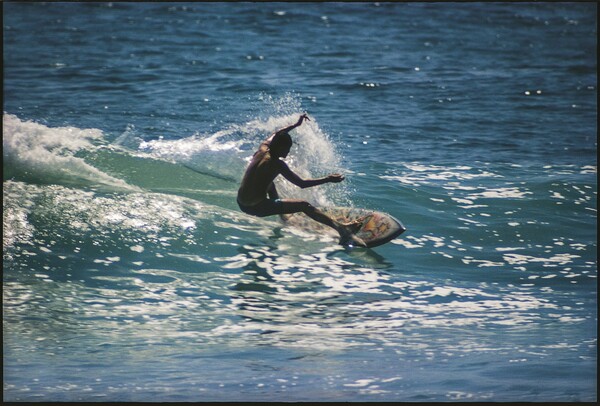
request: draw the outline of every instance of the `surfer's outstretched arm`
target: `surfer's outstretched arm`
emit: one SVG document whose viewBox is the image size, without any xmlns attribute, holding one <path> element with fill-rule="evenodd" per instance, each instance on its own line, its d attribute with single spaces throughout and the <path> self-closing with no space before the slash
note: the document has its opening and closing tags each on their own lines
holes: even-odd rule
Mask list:
<svg viewBox="0 0 600 406">
<path fill-rule="evenodd" d="M 295 128 L 299 127 L 302 123 L 304 119 L 310 121 L 306 113 L 301 115 L 296 123 L 294 124 L 276 131 L 275 135 L 286 133 L 287 133 Z"/>
<path fill-rule="evenodd" d="M 303 179 L 292 171 L 287 165 L 286 163 L 280 160 L 279 162 L 280 166 L 280 173 L 289 181 L 297 186 L 301 188 L 305 188 L 312 187 L 320 185 L 327 183 L 338 183 L 344 180 L 344 176 L 339 174 L 332 174 L 328 176 L 322 178 L 312 179 Z"/>
</svg>

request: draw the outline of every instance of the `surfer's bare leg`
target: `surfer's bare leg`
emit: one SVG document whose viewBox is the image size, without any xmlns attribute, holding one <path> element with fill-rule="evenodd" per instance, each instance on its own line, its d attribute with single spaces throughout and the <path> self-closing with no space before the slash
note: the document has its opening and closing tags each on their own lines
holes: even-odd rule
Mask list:
<svg viewBox="0 0 600 406">
<path fill-rule="evenodd" d="M 345 224 L 337 222 L 309 203 L 303 200 L 284 199 L 282 202 L 280 215 L 302 212 L 314 220 L 335 229 L 340 235 L 340 243 L 343 244 L 350 242 L 358 246 L 367 246 L 361 239 L 353 234 L 360 229 L 361 222 L 357 221 Z"/>
</svg>

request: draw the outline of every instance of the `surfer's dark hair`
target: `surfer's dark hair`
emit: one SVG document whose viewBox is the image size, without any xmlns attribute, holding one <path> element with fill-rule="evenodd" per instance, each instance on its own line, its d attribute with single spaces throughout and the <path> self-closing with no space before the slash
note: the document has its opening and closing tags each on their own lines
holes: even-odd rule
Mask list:
<svg viewBox="0 0 600 406">
<path fill-rule="evenodd" d="M 293 144 L 291 136 L 287 133 L 279 133 L 270 141 L 269 148 L 272 153 L 279 156 L 282 155 L 283 150 L 290 148 Z"/>
</svg>

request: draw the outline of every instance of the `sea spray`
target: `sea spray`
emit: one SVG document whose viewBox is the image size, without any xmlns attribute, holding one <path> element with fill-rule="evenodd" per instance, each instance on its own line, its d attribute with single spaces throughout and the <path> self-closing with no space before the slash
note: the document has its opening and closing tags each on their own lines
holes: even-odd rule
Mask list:
<svg viewBox="0 0 600 406">
<path fill-rule="evenodd" d="M 196 134 L 177 140 L 160 139 L 140 142 L 138 151 L 151 157 L 181 164 L 199 173 L 239 182 L 248 163 L 261 142 L 277 130 L 295 123 L 301 113 L 269 117 L 265 120 L 257 119 L 241 124 L 233 124 L 227 128 L 211 134 Z M 286 161 L 293 171 L 303 178 L 316 178 L 326 176 L 332 173 L 343 173 L 340 156 L 329 136 L 320 128 L 316 118 L 309 122 L 305 122 L 299 127 L 293 130 L 291 134 L 294 142 L 291 152 Z M 276 183 L 282 198 L 298 198 L 305 199 L 318 206 L 349 204 L 347 187 L 343 184 L 329 185 L 302 190 L 281 178 L 277 178 Z"/>
</svg>

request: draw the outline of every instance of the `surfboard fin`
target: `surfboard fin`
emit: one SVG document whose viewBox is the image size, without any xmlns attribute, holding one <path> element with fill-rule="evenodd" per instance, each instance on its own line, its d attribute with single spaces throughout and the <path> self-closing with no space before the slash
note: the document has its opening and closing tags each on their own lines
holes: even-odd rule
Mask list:
<svg viewBox="0 0 600 406">
<path fill-rule="evenodd" d="M 345 237 L 341 237 L 339 243 L 344 246 L 348 246 L 361 247 L 365 248 L 368 246 L 367 245 L 362 239 L 357 236 L 353 234 L 349 234 L 349 235 Z"/>
<path fill-rule="evenodd" d="M 344 224 L 342 229 L 340 231 L 340 245 L 351 246 L 367 247 L 367 245 L 362 239 L 358 237 L 355 233 L 359 231 L 363 224 L 364 219 L 359 219 L 350 223 Z"/>
</svg>

